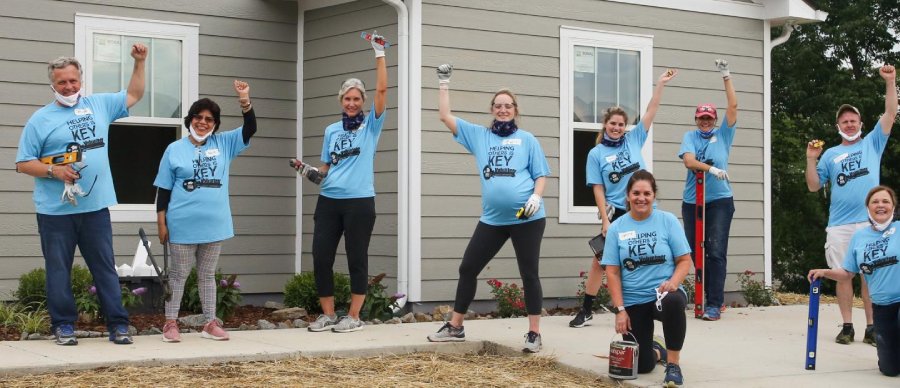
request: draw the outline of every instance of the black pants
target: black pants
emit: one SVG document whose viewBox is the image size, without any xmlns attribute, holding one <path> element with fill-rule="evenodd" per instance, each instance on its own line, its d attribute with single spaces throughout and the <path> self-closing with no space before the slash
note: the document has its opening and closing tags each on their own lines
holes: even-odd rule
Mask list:
<svg viewBox="0 0 900 388">
<path fill-rule="evenodd" d="M 667 349 L 678 351 L 682 349 L 686 333 L 686 318 L 685 314 L 686 296 L 682 291 L 669 292 L 662 302 L 662 311 L 657 310 L 656 301 L 625 307 L 632 325 L 632 333 L 637 341 L 639 346 L 638 373 L 649 373 L 654 369 L 657 360 L 653 349 L 654 319 L 662 322 L 664 336 Z"/>
<path fill-rule="evenodd" d="M 351 294 L 366 295 L 368 280 L 368 248 L 376 217 L 374 197 L 347 199 L 334 199 L 319 195 L 314 216 L 314 230 L 312 251 L 317 292 L 320 297 L 334 296 L 333 267 L 338 244 L 344 235 L 351 285 Z"/>
<path fill-rule="evenodd" d="M 459 268 L 459 279 L 455 300 L 454 311 L 461 314 L 465 314 L 476 293 L 478 275 L 500 250 L 507 240 L 511 239 L 516 256 L 524 291 L 526 310 L 529 315 L 537 315 L 541 313 L 543 295 L 539 275 L 539 264 L 540 248 L 546 222 L 544 218 L 520 224 L 501 226 L 492 226 L 479 221 L 465 252 Z"/>
<path fill-rule="evenodd" d="M 873 314 L 876 337 L 878 361 L 879 370 L 886 376 L 895 376 L 900 375 L 900 302 L 888 305 L 883 305 L 873 304 Z"/>
</svg>

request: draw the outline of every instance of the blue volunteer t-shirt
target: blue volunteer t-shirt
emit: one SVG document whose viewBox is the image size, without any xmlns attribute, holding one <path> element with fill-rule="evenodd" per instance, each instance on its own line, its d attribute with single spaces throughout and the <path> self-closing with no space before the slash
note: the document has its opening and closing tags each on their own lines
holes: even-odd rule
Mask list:
<svg viewBox="0 0 900 388">
<path fill-rule="evenodd" d="M 210 136 L 202 146 L 195 146 L 187 136 L 169 144 L 161 160 L 154 186 L 172 191 L 166 215 L 170 241 L 179 244 L 200 244 L 221 241 L 234 236 L 229 199 L 229 172 L 231 163 L 248 145 L 243 142 L 242 127 L 228 132 L 219 132 Z"/>
<path fill-rule="evenodd" d="M 518 224 L 544 218 L 545 212 L 543 201 L 539 210 L 530 218 L 522 220 L 516 218 L 516 212 L 523 206 L 534 192 L 534 180 L 550 174 L 550 169 L 539 142 L 531 133 L 521 129 L 506 137 L 498 136 L 485 127 L 456 118 L 457 131 L 455 139 L 475 156 L 476 164 L 479 169 L 482 195 L 482 215 L 479 221 L 496 226 Z"/>
<path fill-rule="evenodd" d="M 849 252 L 843 264 L 844 269 L 853 273 L 863 273 L 867 281 L 872 302 L 882 306 L 900 302 L 900 265 L 898 265 L 898 255 L 900 255 L 900 238 L 897 233 L 900 229 L 900 221 L 895 221 L 883 232 L 879 232 L 870 227 L 860 229 L 853 235 L 849 247 Z"/>
<path fill-rule="evenodd" d="M 613 222 L 608 230 L 601 265 L 619 266 L 621 271 L 623 298 L 625 307 L 656 301 L 656 288 L 673 275 L 675 268 L 674 258 L 691 253 L 690 248 L 681 224 L 673 214 L 665 211 L 654 210 L 646 220 L 635 221 L 629 213 Z"/>
<path fill-rule="evenodd" d="M 817 165 L 817 171 L 820 183 L 830 182 L 831 196 L 828 227 L 868 221 L 868 215 L 864 199 L 870 190 L 880 183 L 880 164 L 882 155 L 887 143 L 888 137 L 882 131 L 880 121 L 872 131 L 859 141 L 851 145 L 837 145 L 826 150 L 822 155 Z"/>
<path fill-rule="evenodd" d="M 737 125 L 728 126 L 728 115 L 724 115 L 721 127 L 715 128 L 713 136 L 709 139 L 702 138 L 699 133 L 699 129 L 692 130 L 684 134 L 678 156 L 683 159 L 685 153 L 693 153 L 697 160 L 726 171 L 729 169 L 729 156 Z M 708 203 L 719 199 L 733 197 L 733 193 L 728 180 L 720 180 L 707 172 L 705 176 L 705 202 Z M 688 170 L 686 174 L 685 187 L 683 195 L 683 202 L 690 204 L 696 204 L 696 179 L 693 171 Z"/>
<path fill-rule="evenodd" d="M 610 147 L 599 143 L 589 152 L 586 170 L 586 180 L 587 186 L 600 185 L 604 186 L 605 196 L 608 203 L 619 209 L 625 209 L 625 191 L 629 177 L 633 172 L 647 168 L 641 154 L 641 150 L 648 136 L 643 123 L 640 122 L 625 134 L 623 144 L 618 147 Z"/>
<path fill-rule="evenodd" d="M 117 204 L 108 157 L 109 124 L 118 119 L 127 116 L 126 94 L 123 90 L 117 93 L 101 93 L 79 98 L 78 103 L 72 107 L 65 107 L 53 102 L 41 108 L 33 114 L 26 124 L 20 139 L 16 162 L 23 162 L 63 153 L 71 143 L 77 143 L 83 151 L 82 162 L 88 166 L 80 171 L 81 179 L 76 181 L 85 192 L 91 190 L 87 197 L 77 197 L 77 206 L 72 206 L 69 202 L 61 200 L 65 182 L 57 179 L 35 178 L 35 189 L 33 195 L 37 213 L 49 215 L 60 215 L 84 213 L 100 210 Z"/>
<path fill-rule="evenodd" d="M 374 103 L 371 109 L 358 129 L 351 131 L 345 131 L 341 121 L 331 124 L 326 128 L 320 160 L 330 166 L 325 179 L 321 185 L 320 194 L 326 197 L 335 199 L 366 198 L 375 196 L 374 183 L 374 163 L 375 153 L 386 115 L 386 109 L 380 117 L 376 117 Z"/>
</svg>

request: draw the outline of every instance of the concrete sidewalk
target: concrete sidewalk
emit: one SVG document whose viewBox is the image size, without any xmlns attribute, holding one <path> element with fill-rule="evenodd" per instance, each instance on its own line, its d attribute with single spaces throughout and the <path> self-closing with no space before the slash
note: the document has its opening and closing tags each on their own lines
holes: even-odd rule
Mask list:
<svg viewBox="0 0 900 388">
<path fill-rule="evenodd" d="M 370 326 L 359 332 L 345 334 L 308 332 L 304 329 L 232 332 L 231 341 L 217 342 L 203 339 L 197 334 L 187 334 L 181 344 L 162 343 L 159 336 L 138 336 L 134 345 L 116 346 L 103 339 L 81 339 L 77 347 L 56 346 L 52 341 L 0 341 L 0 376 L 48 372 L 116 365 L 159 365 L 276 359 L 300 356 L 330 356 L 345 357 L 422 352 L 472 353 L 484 350 L 519 353 L 527 326 L 526 318 L 470 321 L 466 322 L 467 342 L 448 344 L 427 343 L 425 336 L 441 327 L 441 322 Z M 817 371 L 804 370 L 806 336 L 807 306 L 729 309 L 718 322 L 707 322 L 689 318 L 687 337 L 681 361 L 687 387 L 839 387 L 856 386 L 865 387 L 898 386 L 900 379 L 884 377 L 877 371 L 875 347 L 860 343 L 864 326 L 863 312 L 857 308 L 854 312 L 858 343 L 839 345 L 832 340 L 838 329 L 839 313 L 836 305 L 823 305 L 821 309 Z M 612 314 L 597 314 L 589 327 L 573 329 L 566 326 L 571 317 L 547 317 L 542 320 L 543 356 L 556 357 L 561 364 L 575 372 L 607 378 L 607 359 L 598 356 L 607 356 L 609 342 L 614 333 Z M 627 384 L 637 386 L 660 386 L 663 376 L 662 367 Z M 591 385 L 591 379 L 585 378 L 585 385 Z"/>
</svg>

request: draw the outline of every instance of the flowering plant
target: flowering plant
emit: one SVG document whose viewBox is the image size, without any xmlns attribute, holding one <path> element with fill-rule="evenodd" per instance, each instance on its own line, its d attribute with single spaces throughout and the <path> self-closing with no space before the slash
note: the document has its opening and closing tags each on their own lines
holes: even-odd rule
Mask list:
<svg viewBox="0 0 900 388">
<path fill-rule="evenodd" d="M 86 288 L 86 292 L 77 293 L 75 300 L 77 310 L 82 316 L 92 320 L 98 318 L 100 310 L 99 300 L 97 294 L 97 289 L 95 285 L 91 285 Z M 147 288 L 141 287 L 131 290 L 126 285 L 121 285 L 121 299 L 124 307 L 129 307 L 141 304 L 142 302 L 141 296 L 147 292 Z"/>
<path fill-rule="evenodd" d="M 381 320 L 390 319 L 394 314 L 394 309 L 399 307 L 397 300 L 406 296 L 399 292 L 387 297 L 385 293 L 387 286 L 380 284 L 387 274 L 381 273 L 369 279 L 365 300 L 360 315 L 364 319 L 370 320 L 376 318 Z"/>
<path fill-rule="evenodd" d="M 220 269 L 215 272 L 216 289 L 216 316 L 223 320 L 227 319 L 234 313 L 234 309 L 238 306 L 242 299 L 240 288 L 240 284 L 236 279 L 237 275 L 223 275 Z M 198 313 L 202 312 L 202 305 L 199 290 L 196 268 L 193 268 L 186 279 L 184 291 L 184 295 L 181 302 L 181 309 Z"/>
<path fill-rule="evenodd" d="M 756 306 L 770 306 L 775 303 L 775 298 L 773 290 L 763 284 L 764 283 L 752 278 L 756 274 L 749 269 L 738 275 L 738 281 L 741 286 L 742 292 L 748 304 L 752 304 Z"/>
<path fill-rule="evenodd" d="M 514 315 L 521 316 L 526 315 L 525 304 L 523 300 L 524 293 L 524 289 L 519 287 L 514 283 L 505 284 L 497 279 L 491 279 L 486 282 L 491 288 L 491 292 L 498 303 L 498 314 L 502 317 L 509 317 Z"/>
<path fill-rule="evenodd" d="M 602 284 L 596 295 L 591 309 L 594 311 L 600 310 L 604 306 L 610 304 L 611 298 L 606 280 L 606 276 L 604 272 L 602 279 Z M 584 301 L 584 297 L 586 289 L 587 273 L 586 271 L 581 271 L 579 275 L 581 279 L 576 293 L 578 304 L 578 306 L 582 306 Z"/>
</svg>

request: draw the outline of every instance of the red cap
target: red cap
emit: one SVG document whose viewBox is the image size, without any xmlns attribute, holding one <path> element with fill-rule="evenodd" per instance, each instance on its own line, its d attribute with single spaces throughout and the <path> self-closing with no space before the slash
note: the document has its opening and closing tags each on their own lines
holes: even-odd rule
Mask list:
<svg viewBox="0 0 900 388">
<path fill-rule="evenodd" d="M 697 106 L 695 114 L 695 118 L 699 118 L 705 116 L 710 116 L 717 119 L 717 112 L 715 106 L 712 104 L 701 104 Z"/>
</svg>

